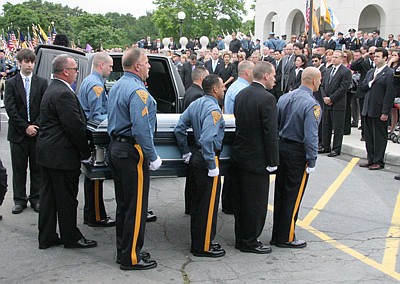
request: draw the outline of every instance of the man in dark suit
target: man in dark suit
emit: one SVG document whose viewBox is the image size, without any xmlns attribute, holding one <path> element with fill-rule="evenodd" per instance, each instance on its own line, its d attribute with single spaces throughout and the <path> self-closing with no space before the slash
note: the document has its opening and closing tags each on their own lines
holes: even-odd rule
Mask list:
<svg viewBox="0 0 400 284">
<path fill-rule="evenodd" d="M 283 93 L 282 90 L 282 69 L 283 63 L 282 56 L 282 52 L 278 50 L 277 49 L 274 53 L 275 61 L 275 68 L 276 72 L 275 79 L 275 84 L 271 92 L 276 98 L 277 102 L 279 98 Z"/>
<path fill-rule="evenodd" d="M 253 70 L 253 83 L 244 89 L 237 95 L 234 110 L 236 121 L 236 131 L 231 155 L 232 171 L 230 178 L 236 180 L 235 185 L 231 187 L 235 220 L 235 248 L 243 252 L 260 254 L 271 253 L 271 248 L 261 243 L 258 239 L 263 229 L 265 223 L 267 210 L 269 187 L 269 173 L 276 170 L 279 163 L 279 158 L 277 128 L 277 118 L 276 99 L 265 89 L 272 89 L 275 81 L 275 69 L 271 63 L 262 61 L 256 64 Z"/>
<path fill-rule="evenodd" d="M 325 38 L 325 42 L 324 44 L 325 50 L 330 50 L 328 49 L 335 50 L 336 48 L 336 43 L 332 38 L 332 33 L 328 32 L 327 31 Z"/>
<path fill-rule="evenodd" d="M 270 51 L 269 47 L 264 47 L 263 50 L 263 52 L 260 59 L 262 61 L 266 61 L 271 63 L 275 68 L 276 66 L 276 61 L 274 57 L 270 56 Z M 273 52 L 274 52 L 274 50 L 270 50 Z"/>
<path fill-rule="evenodd" d="M 282 92 L 285 93 L 288 91 L 289 81 L 289 77 L 292 72 L 295 68 L 294 61 L 295 63 L 295 56 L 293 53 L 293 44 L 290 43 L 286 45 L 285 53 L 288 54 L 281 60 L 283 60 L 282 71 L 282 83 L 281 81 L 282 88 Z"/>
<path fill-rule="evenodd" d="M 327 68 L 323 65 L 321 55 L 317 54 L 314 54 L 312 57 L 312 61 L 313 67 L 314 67 L 318 68 L 321 74 L 321 78 L 324 78 Z M 321 92 L 321 85 L 320 85 L 317 91 L 316 90 L 313 94 L 315 98 L 319 103 L 321 107 L 325 104 L 324 103 Z M 322 123 L 319 123 L 318 130 L 318 144 L 319 146 L 322 145 Z"/>
<path fill-rule="evenodd" d="M 322 153 L 329 153 L 327 157 L 335 157 L 341 154 L 341 149 L 343 137 L 346 103 L 346 95 L 351 83 L 351 71 L 342 65 L 343 53 L 342 51 L 335 51 L 332 56 L 332 67 L 326 71 L 321 90 L 322 97 L 324 102 L 323 111 L 323 123 L 322 130 L 323 134 L 322 141 L 322 146 L 319 152 Z M 331 146 L 332 129 L 334 131 L 334 135 L 332 149 Z"/>
<path fill-rule="evenodd" d="M 384 157 L 387 144 L 387 136 L 388 119 L 396 95 L 393 83 L 393 70 L 386 65 L 388 57 L 388 51 L 383 48 L 376 48 L 374 57 L 375 67 L 368 72 L 360 87 L 366 94 L 362 114 L 365 118 L 365 137 L 368 163 L 360 164 L 360 167 L 366 167 L 372 170 L 378 170 L 384 168 Z"/>
<path fill-rule="evenodd" d="M 191 54 L 189 58 L 189 61 L 184 63 L 182 66 L 180 76 L 181 74 L 182 81 L 185 87 L 185 90 L 187 90 L 192 84 L 193 83 L 192 78 L 192 71 L 198 66 L 202 66 L 202 64 L 197 62 L 197 57 L 195 54 Z"/>
<path fill-rule="evenodd" d="M 44 249 L 63 243 L 65 248 L 89 248 L 97 245 L 96 241 L 85 239 L 77 226 L 77 208 L 78 202 L 77 198 L 80 172 L 81 160 L 91 157 L 86 135 L 86 119 L 77 97 L 70 86 L 76 79 L 78 71 L 77 63 L 72 57 L 63 54 L 56 57 L 52 63 L 54 79 L 44 94 L 40 110 L 40 130 L 37 143 L 37 163 L 42 166 L 42 180 L 40 192 L 41 204 L 39 215 L 39 249 Z M 57 217 L 61 239 L 56 232 Z"/>
<path fill-rule="evenodd" d="M 368 71 L 372 68 L 373 68 L 375 63 L 373 62 L 373 58 L 376 47 L 373 46 L 369 48 L 368 53 L 366 53 L 359 58 L 353 61 L 351 65 L 350 64 L 350 69 L 359 73 L 360 73 L 360 76 L 359 85 L 363 82 Z M 358 87 L 356 93 L 356 97 L 359 101 L 360 113 L 362 113 L 363 109 L 365 94 L 366 93 L 362 91 L 360 87 Z M 364 120 L 364 118 L 361 114 L 361 141 L 365 141 Z"/>
<path fill-rule="evenodd" d="M 217 49 L 216 47 L 212 49 L 211 58 L 211 60 L 206 61 L 204 64 L 204 66 L 210 74 L 214 74 L 219 75 L 222 70 L 223 72 L 224 68 L 224 62 L 220 57 L 218 47 Z"/>
<path fill-rule="evenodd" d="M 39 211 L 40 169 L 36 162 L 36 142 L 39 129 L 39 114 L 42 97 L 47 87 L 47 80 L 32 73 L 35 63 L 36 57 L 33 51 L 27 49 L 23 49 L 17 53 L 17 62 L 21 69 L 20 74 L 11 78 L 6 81 L 5 96 L 5 106 L 9 119 L 8 123 L 9 125 L 7 138 L 10 142 L 13 179 L 13 192 L 14 206 L 12 209 L 12 214 L 20 214 L 27 206 L 28 199 L 32 207 L 37 213 Z M 30 194 L 27 198 L 26 191 L 27 169 L 28 163 L 30 171 Z"/>
<path fill-rule="evenodd" d="M 374 30 L 372 34 L 374 38 L 367 43 L 368 47 L 374 46 L 377 47 L 382 47 L 382 42 L 383 44 L 384 39 L 380 37 L 380 30 Z"/>
</svg>

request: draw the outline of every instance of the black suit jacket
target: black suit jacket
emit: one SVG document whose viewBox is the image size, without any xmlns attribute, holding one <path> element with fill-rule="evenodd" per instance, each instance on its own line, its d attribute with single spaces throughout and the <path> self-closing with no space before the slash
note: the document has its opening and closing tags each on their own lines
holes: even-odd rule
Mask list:
<svg viewBox="0 0 400 284">
<path fill-rule="evenodd" d="M 364 116 L 368 116 L 374 118 L 379 118 L 383 114 L 389 115 L 396 95 L 395 90 L 393 83 L 393 70 L 387 66 L 376 76 L 371 88 L 367 84 L 373 79 L 375 70 L 376 68 L 371 69 L 367 74 L 364 80 L 359 87 L 367 94 L 365 96 L 362 114 Z"/>
<path fill-rule="evenodd" d="M 291 91 L 297 89 L 301 84 L 301 77 L 303 70 L 299 70 L 299 71 L 296 76 L 296 69 L 297 68 L 293 69 L 289 75 L 288 84 L 288 90 Z"/>
<path fill-rule="evenodd" d="M 316 92 L 313 93 L 314 97 L 316 98 L 320 105 L 321 106 L 325 105 L 324 104 L 321 92 L 322 84 L 321 84 L 319 88 Z M 321 73 L 321 78 L 324 78 L 326 73 L 327 69 L 324 65 L 321 65 L 319 69 Z"/>
<path fill-rule="evenodd" d="M 282 84 L 281 82 L 282 87 L 282 91 L 285 93 L 290 89 L 288 88 L 289 82 L 289 77 L 291 72 L 296 68 L 294 63 L 295 61 L 295 56 L 293 53 L 289 60 L 288 61 L 289 56 L 287 54 L 286 56 L 282 58 L 282 63 L 281 61 L 282 67 Z"/>
<path fill-rule="evenodd" d="M 279 166 L 279 158 L 277 128 L 277 113 L 275 97 L 271 94 L 259 83 L 253 82 L 251 85 L 240 91 L 236 98 L 234 112 L 236 124 L 236 128 L 231 157 L 232 161 L 247 171 L 259 173 L 267 173 L 266 166 Z"/>
<path fill-rule="evenodd" d="M 350 69 L 359 73 L 360 73 L 360 76 L 359 85 L 363 82 L 365 78 L 368 71 L 372 68 L 370 62 L 368 58 L 365 58 L 361 57 L 354 61 L 353 61 L 351 65 L 350 64 Z M 356 97 L 359 98 L 364 98 L 365 96 L 365 92 L 362 91 L 360 87 L 358 87 L 356 93 Z"/>
<path fill-rule="evenodd" d="M 182 66 L 180 76 L 181 74 L 181 78 L 186 90 L 191 86 L 193 82 L 192 79 L 192 64 L 191 66 L 190 62 L 185 62 Z M 203 66 L 203 64 L 199 62 L 196 62 L 196 67 L 199 66 Z"/>
<path fill-rule="evenodd" d="M 329 81 L 331 71 L 333 67 L 328 68 L 325 74 L 323 84 L 321 91 L 322 97 L 329 97 L 333 103 L 332 107 L 324 103 L 324 108 L 326 109 L 339 110 L 344 111 L 346 108 L 346 95 L 349 89 L 351 83 L 352 77 L 351 71 L 341 64 L 339 68 L 330 82 Z"/>
<path fill-rule="evenodd" d="M 192 86 L 188 88 L 188 89 L 185 93 L 183 99 L 183 111 L 187 109 L 187 108 L 192 102 L 201 97 L 204 96 L 204 91 L 200 86 L 196 84 L 192 84 Z"/>
<path fill-rule="evenodd" d="M 336 42 L 332 39 L 329 41 L 325 41 L 325 44 L 324 45 L 326 50 L 331 49 L 331 50 L 335 50 L 336 48 Z"/>
<path fill-rule="evenodd" d="M 81 159 L 86 159 L 90 157 L 90 152 L 86 135 L 86 119 L 77 97 L 74 92 L 70 90 L 66 84 L 60 80 L 54 79 L 44 94 L 40 110 L 40 130 L 37 142 L 37 163 L 48 168 L 63 170 L 79 170 Z"/>
<path fill-rule="evenodd" d="M 24 83 L 20 74 L 19 74 L 5 81 L 5 96 L 4 101 L 6 110 L 9 117 L 8 123 L 9 125 L 7 138 L 9 142 L 19 143 L 27 136 L 25 132 L 29 125 L 39 125 L 38 119 L 40 110 L 40 106 L 44 92 L 45 92 L 48 85 L 47 80 L 34 74 L 32 76 L 30 95 L 30 123 L 28 120 L 26 94 L 24 86 Z"/>
<path fill-rule="evenodd" d="M 224 61 L 220 58 L 219 57 L 217 64 L 217 65 L 214 72 L 213 73 L 212 66 L 212 59 L 209 60 L 204 63 L 204 67 L 208 70 L 209 74 L 216 74 L 218 75 L 223 71 L 224 67 Z"/>
</svg>

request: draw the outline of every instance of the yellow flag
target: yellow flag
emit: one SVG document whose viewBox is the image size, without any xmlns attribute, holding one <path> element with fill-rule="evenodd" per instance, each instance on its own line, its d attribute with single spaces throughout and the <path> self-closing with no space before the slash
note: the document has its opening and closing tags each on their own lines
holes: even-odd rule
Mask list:
<svg viewBox="0 0 400 284">
<path fill-rule="evenodd" d="M 38 25 L 40 34 L 45 42 L 46 43 L 48 42 L 48 38 L 46 34 L 42 28 L 41 27 L 39 23 Z"/>
</svg>

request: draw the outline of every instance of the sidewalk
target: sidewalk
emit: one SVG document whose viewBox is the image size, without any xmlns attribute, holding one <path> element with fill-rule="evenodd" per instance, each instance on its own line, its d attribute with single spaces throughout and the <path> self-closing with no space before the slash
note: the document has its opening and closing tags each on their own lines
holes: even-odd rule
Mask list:
<svg viewBox="0 0 400 284">
<path fill-rule="evenodd" d="M 366 153 L 365 142 L 360 141 L 361 135 L 361 131 L 356 128 L 351 128 L 351 135 L 344 135 L 342 147 L 342 153 L 348 155 L 366 159 L 367 155 Z M 385 162 L 389 165 L 400 166 L 400 144 L 393 143 L 390 139 L 387 145 L 385 158 Z M 395 134 L 399 135 L 399 132 L 395 131 Z"/>
</svg>

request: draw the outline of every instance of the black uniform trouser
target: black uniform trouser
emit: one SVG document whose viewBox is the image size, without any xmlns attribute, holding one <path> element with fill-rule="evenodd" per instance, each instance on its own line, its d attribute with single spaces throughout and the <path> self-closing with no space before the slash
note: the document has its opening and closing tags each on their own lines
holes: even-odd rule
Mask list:
<svg viewBox="0 0 400 284">
<path fill-rule="evenodd" d="M 273 227 L 272 240 L 278 243 L 290 242 L 295 239 L 295 227 L 301 202 L 308 180 L 308 175 L 305 171 L 307 163 L 305 149 L 304 145 L 299 143 L 290 143 L 279 140 L 280 163 L 276 175 L 274 201 Z"/>
<path fill-rule="evenodd" d="M 345 113 L 344 109 L 343 111 L 327 109 L 324 109 L 323 114 L 323 129 L 322 127 L 323 135 L 323 142 L 322 144 L 325 149 L 334 151 L 339 154 L 341 153 L 341 149 L 342 145 L 344 128 Z M 332 148 L 330 147 L 331 143 L 332 131 L 333 129 L 334 133 Z"/>
<path fill-rule="evenodd" d="M 224 212 L 229 214 L 233 213 L 233 203 L 232 190 L 231 188 L 235 185 L 231 183 L 235 182 L 233 181 L 235 180 L 230 178 L 230 173 L 229 173 L 224 176 L 224 181 L 223 181 L 221 197 L 222 209 Z"/>
<path fill-rule="evenodd" d="M 361 115 L 361 137 L 365 137 L 365 116 Z M 360 114 L 362 113 L 364 105 L 364 96 L 363 98 L 359 98 Z"/>
<path fill-rule="evenodd" d="M 40 166 L 36 162 L 36 138 L 25 137 L 22 141 L 18 143 L 10 142 L 11 157 L 13 177 L 13 195 L 14 203 L 24 206 L 27 204 L 28 198 L 31 204 L 39 203 L 39 197 L 41 174 Z M 30 178 L 30 192 L 29 197 L 27 197 L 26 192 L 27 172 L 28 164 L 29 162 Z"/>
<path fill-rule="evenodd" d="M 77 210 L 78 202 L 77 197 L 79 186 L 80 169 L 74 170 L 61 170 L 44 167 L 41 167 L 42 179 L 40 194 L 39 231 L 39 244 L 44 246 L 52 244 L 57 240 L 58 236 L 56 232 L 56 226 L 58 221 L 62 244 L 70 244 L 74 243 L 83 237 L 80 231 L 77 227 Z"/>
<path fill-rule="evenodd" d="M 126 266 L 136 265 L 140 260 L 140 252 L 143 246 L 147 213 L 149 189 L 149 172 L 148 161 L 139 145 L 130 143 L 113 141 L 109 144 L 108 159 L 114 180 L 116 201 L 117 205 L 116 216 L 116 237 L 117 255 L 121 257 L 121 265 Z"/>
<path fill-rule="evenodd" d="M 368 164 L 378 164 L 382 166 L 385 166 L 384 159 L 385 153 L 387 145 L 388 139 L 387 140 L 388 135 L 387 133 L 388 121 L 381 121 L 380 118 L 372 118 L 366 115 L 364 118 L 365 125 L 364 125 L 367 154 Z"/>
<path fill-rule="evenodd" d="M 354 93 L 350 92 L 347 92 L 346 101 L 345 119 L 344 126 L 344 133 L 347 134 L 351 134 L 351 130 L 352 114 L 352 98 L 354 97 Z"/>
<path fill-rule="evenodd" d="M 239 248 L 244 247 L 253 248 L 260 245 L 258 238 L 261 234 L 264 227 L 267 213 L 269 190 L 269 173 L 261 173 L 249 172 L 238 165 L 234 164 L 232 166 L 231 175 L 232 181 L 235 181 L 234 185 L 230 187 L 232 196 L 235 221 L 235 247 Z"/>
<path fill-rule="evenodd" d="M 355 94 L 353 92 L 351 100 L 351 108 L 352 124 L 354 123 L 354 125 L 358 125 L 359 117 L 359 107 L 358 100 Z"/>
<path fill-rule="evenodd" d="M 191 174 L 191 171 L 188 171 L 188 174 L 186 178 L 185 189 L 184 193 L 185 201 L 185 212 L 186 214 L 190 214 L 191 208 L 192 190 L 193 192 L 194 183 L 193 178 Z"/>
<path fill-rule="evenodd" d="M 98 222 L 107 218 L 103 197 L 103 180 L 91 180 L 85 176 L 84 185 L 84 196 L 85 200 L 84 209 L 84 223 L 94 223 Z"/>
<path fill-rule="evenodd" d="M 210 250 L 210 246 L 216 234 L 217 216 L 219 203 L 220 189 L 220 176 L 213 177 L 209 177 L 206 163 L 203 157 L 199 151 L 194 151 L 189 164 L 189 169 L 192 173 L 194 184 L 192 194 L 191 213 L 191 238 L 192 242 L 191 246 L 193 250 L 200 252 Z M 218 168 L 218 158 L 216 157 L 216 162 Z"/>
</svg>

